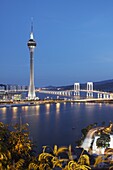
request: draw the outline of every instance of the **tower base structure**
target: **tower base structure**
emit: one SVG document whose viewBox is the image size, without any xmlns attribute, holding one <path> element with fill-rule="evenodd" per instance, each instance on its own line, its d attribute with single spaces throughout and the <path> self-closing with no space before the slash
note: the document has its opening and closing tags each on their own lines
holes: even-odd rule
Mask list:
<svg viewBox="0 0 113 170">
<path fill-rule="evenodd" d="M 36 99 L 35 88 L 32 92 L 29 86 L 28 97 L 28 99 L 31 100 L 35 100 Z"/>
</svg>

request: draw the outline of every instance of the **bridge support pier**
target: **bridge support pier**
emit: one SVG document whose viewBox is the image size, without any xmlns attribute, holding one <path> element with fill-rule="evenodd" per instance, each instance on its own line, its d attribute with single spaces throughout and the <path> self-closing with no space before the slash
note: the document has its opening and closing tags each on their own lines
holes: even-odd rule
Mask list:
<svg viewBox="0 0 113 170">
<path fill-rule="evenodd" d="M 103 98 L 105 99 L 109 99 L 109 94 L 104 93 Z"/>
<path fill-rule="evenodd" d="M 113 94 L 110 94 L 110 99 L 113 99 Z"/>
<path fill-rule="evenodd" d="M 93 82 L 87 82 L 87 95 L 88 99 L 90 96 L 92 99 L 93 95 Z"/>
<path fill-rule="evenodd" d="M 68 92 L 69 97 L 71 94 L 71 92 Z"/>
<path fill-rule="evenodd" d="M 98 98 L 102 98 L 102 94 L 100 93 L 98 93 Z"/>
</svg>

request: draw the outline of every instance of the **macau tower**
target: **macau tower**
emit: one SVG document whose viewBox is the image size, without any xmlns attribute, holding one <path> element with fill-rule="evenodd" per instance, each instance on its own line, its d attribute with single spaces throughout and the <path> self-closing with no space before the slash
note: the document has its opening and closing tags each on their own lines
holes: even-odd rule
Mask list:
<svg viewBox="0 0 113 170">
<path fill-rule="evenodd" d="M 30 100 L 34 100 L 36 97 L 35 91 L 34 78 L 34 50 L 36 46 L 36 43 L 33 36 L 33 24 L 31 24 L 31 29 L 30 38 L 27 44 L 28 48 L 29 48 L 30 56 L 30 81 L 28 95 L 28 99 Z"/>
</svg>

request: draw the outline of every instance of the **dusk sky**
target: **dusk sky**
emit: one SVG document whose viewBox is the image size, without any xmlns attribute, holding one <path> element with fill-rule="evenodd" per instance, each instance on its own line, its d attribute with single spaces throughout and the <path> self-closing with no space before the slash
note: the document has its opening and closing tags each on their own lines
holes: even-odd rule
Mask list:
<svg viewBox="0 0 113 170">
<path fill-rule="evenodd" d="M 57 86 L 62 85 L 68 85 L 72 84 L 76 82 L 84 83 L 88 81 L 100 81 L 109 79 L 113 79 L 113 0 L 17 0 L 1 0 L 0 7 L 0 83 L 9 84 L 29 85 L 29 65 L 30 61 L 29 52 L 27 45 L 29 39 L 30 33 L 31 19 L 33 16 L 34 28 L 34 38 L 37 43 L 37 46 L 34 53 L 35 81 L 35 86 L 40 87 L 51 85 Z"/>
</svg>

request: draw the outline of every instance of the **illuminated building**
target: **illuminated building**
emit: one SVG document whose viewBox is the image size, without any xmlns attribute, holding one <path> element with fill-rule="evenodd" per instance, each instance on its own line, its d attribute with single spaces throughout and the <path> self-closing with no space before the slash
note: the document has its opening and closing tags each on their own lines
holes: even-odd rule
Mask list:
<svg viewBox="0 0 113 170">
<path fill-rule="evenodd" d="M 33 25 L 31 25 L 31 29 L 30 38 L 27 44 L 30 52 L 30 81 L 28 95 L 28 99 L 30 99 L 31 100 L 36 98 L 35 90 L 34 81 L 34 55 L 33 57 L 34 53 L 34 50 L 36 46 L 36 42 L 34 41 L 33 34 Z"/>
</svg>

